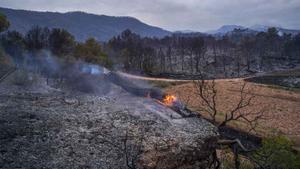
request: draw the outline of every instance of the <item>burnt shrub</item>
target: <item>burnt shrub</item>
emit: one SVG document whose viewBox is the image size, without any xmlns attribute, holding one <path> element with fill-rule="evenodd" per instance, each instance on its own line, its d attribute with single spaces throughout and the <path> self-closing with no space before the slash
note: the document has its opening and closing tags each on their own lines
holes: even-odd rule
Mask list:
<svg viewBox="0 0 300 169">
<path fill-rule="evenodd" d="M 9 80 L 10 83 L 14 85 L 23 86 L 28 86 L 34 84 L 37 80 L 37 76 L 34 74 L 29 72 L 25 69 L 19 69 L 13 73 Z"/>
</svg>

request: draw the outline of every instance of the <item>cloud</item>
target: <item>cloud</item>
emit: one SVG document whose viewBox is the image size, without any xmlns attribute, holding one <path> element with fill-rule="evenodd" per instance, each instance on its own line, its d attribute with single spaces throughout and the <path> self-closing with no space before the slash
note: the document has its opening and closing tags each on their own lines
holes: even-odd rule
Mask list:
<svg viewBox="0 0 300 169">
<path fill-rule="evenodd" d="M 92 13 L 101 14 L 123 16 L 133 16 L 149 24 L 159 26 L 171 30 L 178 30 L 189 29 L 203 31 L 216 28 L 226 24 L 235 24 L 249 26 L 256 24 L 281 26 L 289 28 L 300 29 L 300 24 L 299 20 L 300 16 L 300 0 L 153 0 L 149 1 L 143 0 L 63 0 L 0 0 L 0 6 L 21 9 L 45 11 L 57 11 L 61 12 L 74 11 L 84 11 Z"/>
</svg>

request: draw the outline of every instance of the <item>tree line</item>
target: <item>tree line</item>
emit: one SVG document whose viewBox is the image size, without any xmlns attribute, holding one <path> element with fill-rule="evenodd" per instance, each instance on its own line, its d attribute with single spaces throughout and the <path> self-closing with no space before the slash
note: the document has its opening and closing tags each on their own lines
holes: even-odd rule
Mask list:
<svg viewBox="0 0 300 169">
<path fill-rule="evenodd" d="M 6 31 L 9 27 L 9 22 L 4 15 L 0 15 L 0 30 L 1 32 L 5 31 L 7 32 L 2 33 L 0 38 L 0 42 L 2 50 L 8 55 L 12 58 L 15 64 L 21 64 L 24 60 L 24 53 L 29 53 L 34 56 L 38 54 L 42 50 L 48 50 L 57 57 L 69 60 L 77 60 L 79 59 L 86 62 L 91 63 L 99 64 L 107 67 L 111 67 L 112 63 L 107 54 L 103 50 L 102 45 L 93 38 L 89 38 L 84 42 L 77 42 L 72 34 L 67 31 L 63 29 L 57 28 L 50 29 L 46 27 L 35 26 L 31 29 L 24 35 L 16 31 L 10 31 Z"/>
<path fill-rule="evenodd" d="M 232 32 L 221 37 L 215 37 L 203 34 L 182 34 L 178 33 L 160 39 L 153 37 L 142 37 L 128 30 L 126 30 L 119 35 L 112 38 L 110 41 L 101 43 L 92 38 L 87 39 L 85 42 L 77 42 L 72 34 L 70 34 L 67 30 L 56 28 L 51 29 L 44 27 L 35 26 L 24 35 L 16 31 L 7 31 L 1 34 L 0 40 L 3 50 L 15 60 L 21 63 L 23 52 L 29 52 L 34 54 L 41 50 L 46 49 L 58 57 L 69 59 L 80 59 L 87 62 L 100 64 L 104 66 L 110 67 L 114 64 L 128 71 L 138 71 L 156 75 L 163 74 L 178 74 L 191 75 L 203 72 L 208 76 L 221 77 L 235 77 L 257 72 L 262 71 L 268 71 L 279 68 L 293 68 L 300 64 L 300 34 L 293 36 L 290 34 L 284 34 L 280 36 L 276 28 L 269 28 L 267 32 L 250 33 L 246 34 L 240 32 L 243 30 L 237 29 Z M 4 31 L 8 29 L 9 23 L 4 15 L 0 15 L 0 31 Z"/>
<path fill-rule="evenodd" d="M 260 32 L 256 34 L 241 34 L 239 29 L 234 30 L 233 32 L 222 37 L 215 37 L 208 35 L 173 34 L 172 36 L 168 36 L 161 39 L 154 38 L 142 37 L 128 30 L 113 38 L 108 42 L 109 46 L 114 50 L 115 55 L 124 66 L 125 70 L 134 70 L 157 74 L 165 73 L 176 74 L 196 74 L 200 72 L 213 73 L 226 77 L 233 76 L 238 76 L 259 71 L 267 71 L 275 69 L 279 67 L 294 67 L 300 63 L 300 34 L 293 36 L 290 34 L 284 34 L 280 36 L 276 28 L 269 28 L 267 32 Z"/>
</svg>

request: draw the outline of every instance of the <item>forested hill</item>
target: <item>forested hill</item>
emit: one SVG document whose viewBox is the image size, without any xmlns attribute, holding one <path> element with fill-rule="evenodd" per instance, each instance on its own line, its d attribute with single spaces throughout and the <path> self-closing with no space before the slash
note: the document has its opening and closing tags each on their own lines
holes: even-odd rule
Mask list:
<svg viewBox="0 0 300 169">
<path fill-rule="evenodd" d="M 43 26 L 51 28 L 63 28 L 73 34 L 78 41 L 83 41 L 90 37 L 93 37 L 98 40 L 102 41 L 106 41 L 115 36 L 119 34 L 126 29 L 129 29 L 138 34 L 142 36 L 153 37 L 162 37 L 171 34 L 171 32 L 164 30 L 160 28 L 148 25 L 140 21 L 135 18 L 129 17 L 115 17 L 111 16 L 90 14 L 82 12 L 54 13 L 56 12 L 42 12 L 19 10 L 9 9 L 0 7 L 0 12 L 6 15 L 11 24 L 10 30 L 17 30 L 18 32 L 25 33 L 35 25 Z"/>
</svg>

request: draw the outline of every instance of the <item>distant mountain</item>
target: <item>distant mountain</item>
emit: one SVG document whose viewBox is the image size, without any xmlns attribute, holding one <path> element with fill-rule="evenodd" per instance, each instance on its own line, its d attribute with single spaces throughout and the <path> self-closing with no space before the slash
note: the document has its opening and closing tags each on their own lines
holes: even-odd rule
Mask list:
<svg viewBox="0 0 300 169">
<path fill-rule="evenodd" d="M 66 13 L 48 12 L 41 12 L 21 10 L 9 9 L 0 7 L 0 12 L 6 15 L 11 23 L 10 30 L 16 30 L 24 34 L 35 25 L 43 26 L 51 28 L 63 28 L 67 30 L 74 35 L 77 40 L 83 41 L 90 37 L 93 37 L 101 41 L 106 41 L 115 36 L 119 34 L 126 29 L 129 29 L 138 34 L 145 37 L 163 37 L 172 33 L 168 31 L 157 27 L 148 25 L 142 22 L 135 18 L 131 17 L 118 17 L 102 15 L 98 15 L 81 12 L 70 12 Z"/>
<path fill-rule="evenodd" d="M 295 35 L 300 33 L 300 30 L 296 30 L 283 28 L 282 27 L 274 26 L 278 31 L 279 35 L 283 35 L 284 33 L 289 34 Z M 257 25 L 253 25 L 255 26 L 251 26 L 250 29 L 261 32 L 265 32 L 271 27 L 273 26 Z"/>
<path fill-rule="evenodd" d="M 209 34 L 211 34 L 215 36 L 222 36 L 227 34 L 231 35 L 230 34 L 234 33 L 234 30 L 238 29 L 240 30 L 239 33 L 250 34 L 252 34 L 260 32 L 265 32 L 270 28 L 273 26 L 257 25 L 255 25 L 248 28 L 249 27 L 245 27 L 237 25 L 225 25 L 220 28 L 216 30 L 206 32 Z M 288 34 L 292 34 L 293 36 L 300 33 L 300 30 L 295 30 L 278 27 L 274 27 L 278 30 L 278 34 L 280 35 L 283 35 L 284 33 Z"/>
<path fill-rule="evenodd" d="M 245 27 L 237 25 L 225 25 L 216 30 L 209 31 L 206 33 L 211 34 L 213 34 L 224 35 L 229 32 L 233 31 L 235 29 L 245 29 Z"/>
<path fill-rule="evenodd" d="M 173 32 L 175 33 L 200 33 L 198 31 L 190 30 L 179 30 L 177 31 Z"/>
</svg>

